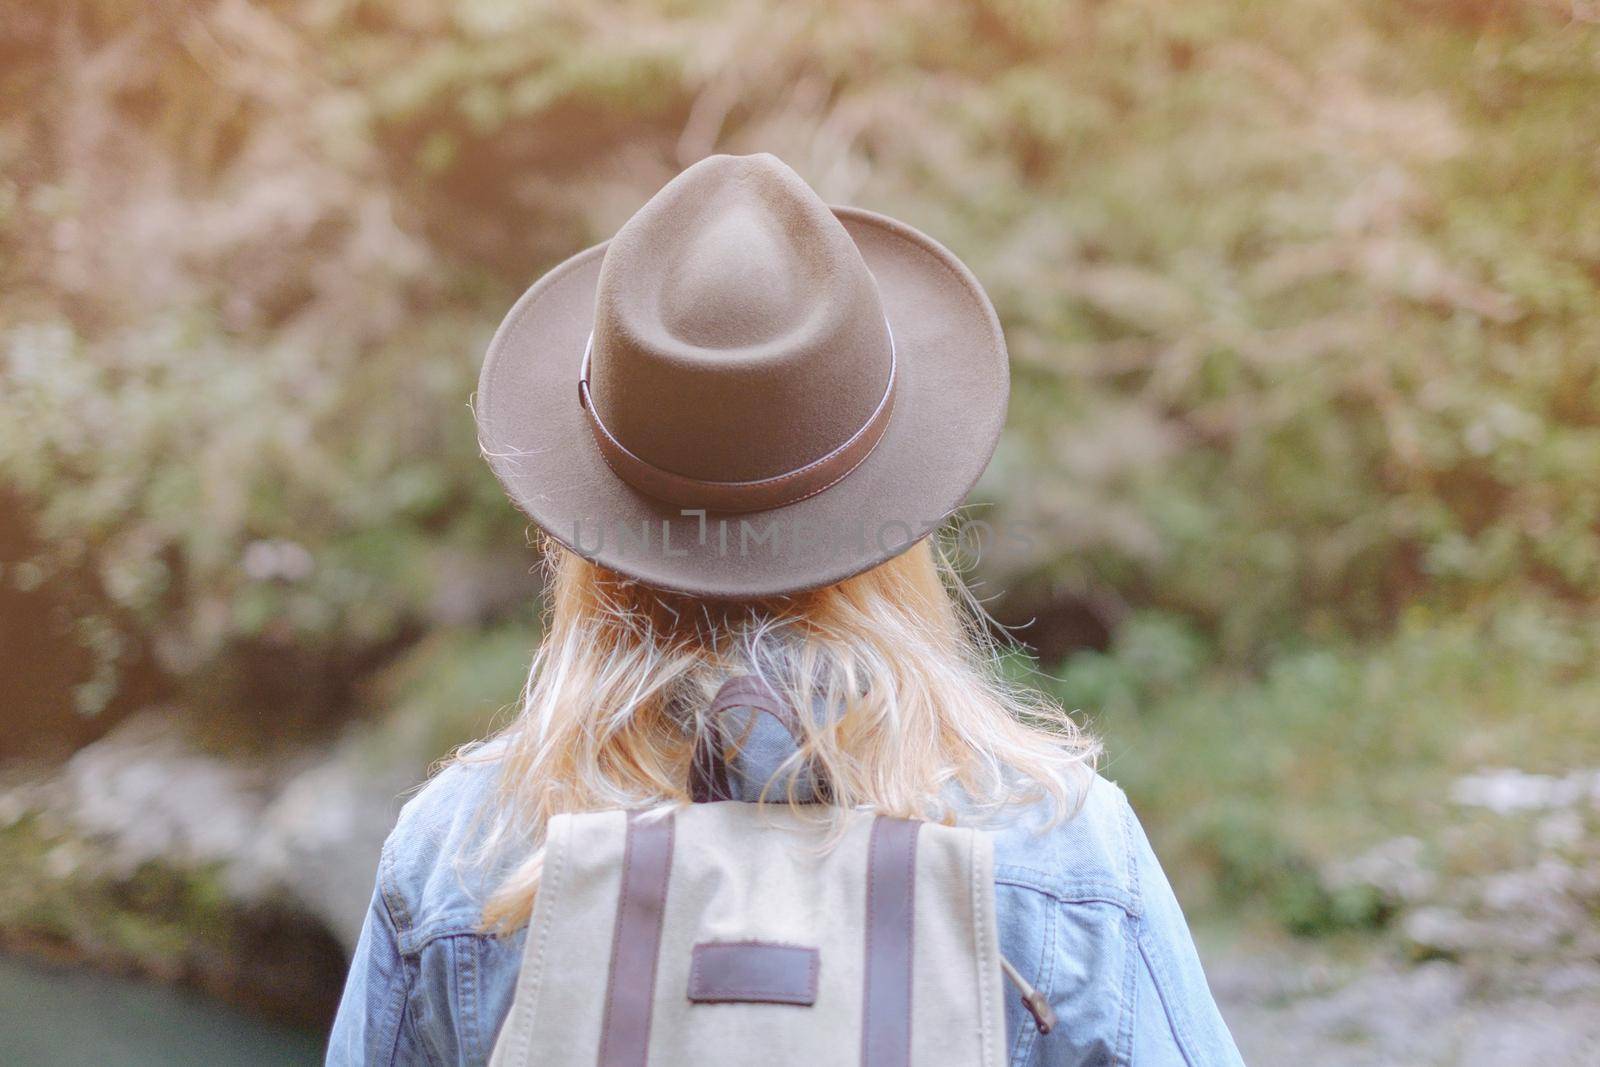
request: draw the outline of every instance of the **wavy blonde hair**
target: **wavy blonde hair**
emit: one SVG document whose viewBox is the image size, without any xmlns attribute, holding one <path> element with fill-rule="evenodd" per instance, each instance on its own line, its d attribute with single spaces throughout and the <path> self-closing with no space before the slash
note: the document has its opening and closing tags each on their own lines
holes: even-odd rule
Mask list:
<svg viewBox="0 0 1600 1067">
<path fill-rule="evenodd" d="M 504 873 L 484 909 L 485 926 L 506 931 L 527 922 L 540 881 L 544 827 L 555 813 L 687 803 L 689 761 L 708 703 L 722 681 L 734 673 L 756 673 L 797 708 L 837 708 L 832 717 L 800 716 L 803 737 L 786 770 L 808 761 L 831 785 L 834 812 L 864 807 L 886 814 L 948 822 L 1017 804 L 1050 801 L 1055 819 L 1071 814 L 1099 749 L 1053 701 L 1007 680 L 999 666 L 1004 650 L 943 552 L 927 539 L 901 555 L 844 582 L 801 594 L 733 605 L 655 590 L 589 562 L 553 543 L 547 546 L 547 623 L 516 715 L 491 750 L 501 772 L 478 859 Z"/>
</svg>

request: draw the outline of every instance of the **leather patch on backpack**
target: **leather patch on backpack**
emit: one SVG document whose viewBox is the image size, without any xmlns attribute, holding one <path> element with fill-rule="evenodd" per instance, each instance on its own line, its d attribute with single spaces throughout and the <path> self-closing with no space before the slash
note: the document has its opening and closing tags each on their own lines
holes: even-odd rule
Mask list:
<svg viewBox="0 0 1600 1067">
<path fill-rule="evenodd" d="M 762 1003 L 810 1006 L 815 1003 L 818 985 L 819 951 L 815 948 L 756 941 L 708 942 L 694 945 L 689 979 L 688 1000 L 699 1003 Z"/>
</svg>

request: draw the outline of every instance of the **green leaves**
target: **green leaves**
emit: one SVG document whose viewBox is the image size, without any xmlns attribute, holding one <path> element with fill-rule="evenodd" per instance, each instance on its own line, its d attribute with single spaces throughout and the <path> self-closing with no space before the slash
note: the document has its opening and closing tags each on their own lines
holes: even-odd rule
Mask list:
<svg viewBox="0 0 1600 1067">
<path fill-rule="evenodd" d="M 1583 604 L 1600 591 L 1600 213 L 1590 132 L 1598 29 L 1532 11 L 1488 23 L 1361 4 L 1060 4 L 1029 1 L 823 6 L 685 1 L 612 5 L 411 4 L 404 10 L 295 4 L 138 12 L 99 2 L 19 21 L 14 61 L 0 80 L 0 273 L 0 472 L 48 549 L 33 565 L 87 561 L 107 600 L 182 672 L 244 638 L 321 643 L 340 630 L 376 646 L 428 623 L 434 552 L 484 556 L 522 541 L 523 526 L 479 462 L 467 403 L 486 339 L 515 295 L 554 261 L 607 234 L 680 166 L 707 151 L 777 150 L 830 199 L 883 209 L 928 230 L 972 263 L 1002 312 L 1017 371 L 1011 426 L 985 488 L 991 522 L 1028 521 L 1038 533 L 1027 552 L 989 560 L 989 585 L 1108 590 L 1129 609 L 1181 620 L 1212 655 L 1247 664 L 1299 635 L 1384 634 L 1417 601 L 1445 610 L 1530 594 Z M 253 544 L 296 543 L 312 566 L 253 579 L 243 561 Z"/>
</svg>

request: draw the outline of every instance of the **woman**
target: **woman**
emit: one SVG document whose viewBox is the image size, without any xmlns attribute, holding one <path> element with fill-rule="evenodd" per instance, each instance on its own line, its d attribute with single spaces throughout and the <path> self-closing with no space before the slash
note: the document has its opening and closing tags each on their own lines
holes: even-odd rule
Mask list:
<svg viewBox="0 0 1600 1067">
<path fill-rule="evenodd" d="M 971 605 L 929 536 L 962 500 L 988 461 L 1003 422 L 1008 386 L 1004 341 L 990 304 L 970 272 L 932 239 L 878 214 L 825 206 L 797 175 L 771 156 L 709 158 L 673 180 L 608 242 L 558 266 L 521 299 L 493 339 L 476 407 L 485 455 L 512 497 L 548 535 L 548 623 L 517 718 L 497 738 L 463 753 L 408 804 L 383 851 L 377 886 L 330 1043 L 329 1063 L 485 1063 L 510 1007 L 540 880 L 544 826 L 558 813 L 685 803 L 691 762 L 711 696 L 729 676 L 753 674 L 796 709 L 796 737 L 754 726 L 732 746 L 734 798 L 801 805 L 826 781 L 825 813 L 855 810 L 980 826 L 993 836 L 1000 950 L 1057 1015 L 1047 1034 L 1010 998 L 1006 1021 L 1011 1064 L 1226 1064 L 1240 1060 L 1209 993 L 1180 910 L 1121 791 L 1093 774 L 1095 747 L 1055 705 L 1005 683 Z"/>
</svg>

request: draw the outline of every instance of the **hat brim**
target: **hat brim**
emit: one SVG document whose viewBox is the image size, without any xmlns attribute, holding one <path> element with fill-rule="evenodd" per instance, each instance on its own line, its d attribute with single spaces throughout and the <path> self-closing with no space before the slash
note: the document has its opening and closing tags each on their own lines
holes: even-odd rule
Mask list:
<svg viewBox="0 0 1600 1067">
<path fill-rule="evenodd" d="M 642 494 L 614 474 L 598 450 L 578 400 L 578 371 L 594 319 L 596 290 L 605 244 L 582 251 L 546 273 L 514 306 L 489 344 L 475 405 L 483 454 L 514 502 L 545 532 L 579 555 L 652 586 L 716 599 L 752 599 L 805 591 L 841 581 L 898 554 L 937 528 L 963 501 L 993 454 L 1005 418 L 1009 372 L 1003 333 L 992 305 L 969 269 L 939 243 L 901 222 L 859 208 L 833 208 L 874 275 L 896 344 L 898 379 L 893 417 L 877 447 L 852 473 L 824 491 L 783 507 L 750 514 L 697 516 Z"/>
</svg>

